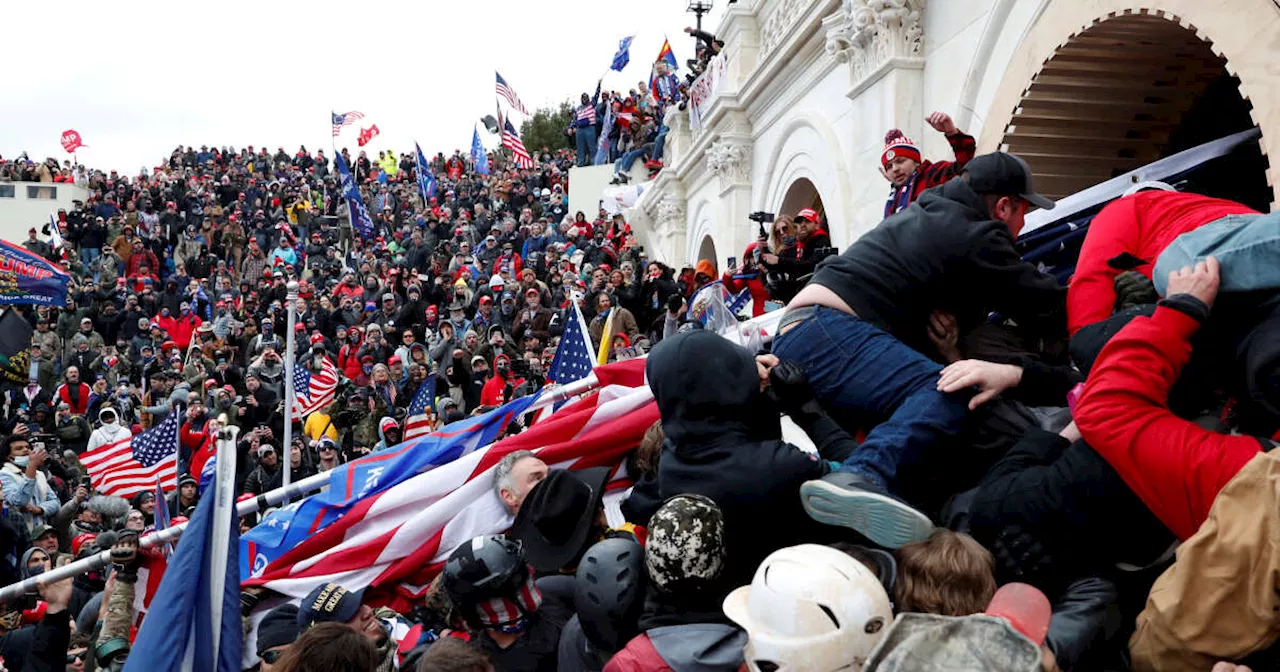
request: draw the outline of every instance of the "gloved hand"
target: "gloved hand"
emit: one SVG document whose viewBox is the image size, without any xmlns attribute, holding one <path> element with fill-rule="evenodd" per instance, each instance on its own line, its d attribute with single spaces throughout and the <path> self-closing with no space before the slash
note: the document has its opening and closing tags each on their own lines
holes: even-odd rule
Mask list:
<svg viewBox="0 0 1280 672">
<path fill-rule="evenodd" d="M 803 367 L 794 361 L 783 361 L 771 368 L 769 375 L 769 392 L 782 411 L 791 416 L 821 412 L 821 408 L 815 399 Z"/>
<path fill-rule="evenodd" d="M 1135 271 L 1126 271 L 1116 276 L 1113 282 L 1117 297 L 1116 301 L 1115 310 L 1122 310 L 1133 306 L 1156 303 L 1159 299 L 1153 283 L 1149 278 Z"/>
<path fill-rule="evenodd" d="M 139 550 L 139 539 L 137 531 L 127 529 L 119 533 L 118 539 L 110 548 L 112 561 L 117 567 L 117 579 L 128 582 L 136 581 L 137 571 L 142 561 L 142 556 Z"/>
</svg>

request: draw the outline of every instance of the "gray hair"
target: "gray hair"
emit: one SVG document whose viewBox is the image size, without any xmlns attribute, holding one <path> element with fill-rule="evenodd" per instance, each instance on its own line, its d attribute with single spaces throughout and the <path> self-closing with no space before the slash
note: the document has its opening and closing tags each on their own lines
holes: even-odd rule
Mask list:
<svg viewBox="0 0 1280 672">
<path fill-rule="evenodd" d="M 513 490 L 512 475 L 515 464 L 522 459 L 529 457 L 537 457 L 531 450 L 518 450 L 504 456 L 495 467 L 493 475 L 493 488 L 500 501 L 505 502 L 502 497 L 502 490 Z"/>
</svg>

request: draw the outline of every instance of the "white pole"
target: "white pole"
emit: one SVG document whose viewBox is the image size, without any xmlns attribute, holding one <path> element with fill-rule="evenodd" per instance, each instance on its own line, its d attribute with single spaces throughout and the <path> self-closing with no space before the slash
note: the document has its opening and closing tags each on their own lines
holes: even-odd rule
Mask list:
<svg viewBox="0 0 1280 672">
<path fill-rule="evenodd" d="M 296 400 L 296 394 L 294 384 L 295 354 L 295 327 L 297 315 L 296 304 L 298 297 L 299 283 L 292 280 L 287 284 L 287 301 L 288 320 L 284 374 L 285 380 L 285 409 L 283 440 L 280 456 L 283 461 L 282 486 L 287 488 L 291 482 L 291 453 L 293 422 L 292 418 Z"/>
<path fill-rule="evenodd" d="M 235 426 L 220 428 L 216 441 L 217 451 L 216 474 L 214 484 L 215 508 L 212 514 L 213 535 L 211 540 L 212 566 L 217 568 L 226 566 L 226 559 L 230 550 L 231 538 L 229 531 L 234 521 L 236 508 L 234 492 L 237 454 L 236 441 L 239 428 Z M 221 613 L 227 573 L 220 571 L 213 571 L 210 577 L 209 592 L 209 603 L 214 611 L 210 618 L 214 647 L 213 660 L 217 660 L 222 622 Z"/>
</svg>

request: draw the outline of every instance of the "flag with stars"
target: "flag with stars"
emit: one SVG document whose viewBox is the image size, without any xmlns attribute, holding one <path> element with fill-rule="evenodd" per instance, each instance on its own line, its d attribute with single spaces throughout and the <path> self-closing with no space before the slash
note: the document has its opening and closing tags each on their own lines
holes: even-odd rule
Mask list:
<svg viewBox="0 0 1280 672">
<path fill-rule="evenodd" d="M 328 356 L 324 356 L 322 362 L 321 371 L 312 373 L 306 365 L 298 365 L 294 367 L 295 404 L 291 418 L 292 422 L 303 421 L 307 415 L 325 408 L 335 400 L 338 381 L 338 371 Z"/>
<path fill-rule="evenodd" d="M 594 365 L 593 349 L 589 339 L 589 334 L 585 319 L 575 302 L 573 308 L 573 316 L 565 326 L 560 343 L 549 371 L 548 380 L 563 385 L 583 379 L 593 371 Z"/>
<path fill-rule="evenodd" d="M 354 179 L 342 155 L 338 154 L 335 158 L 341 188 L 343 195 L 347 200 L 352 227 L 363 238 L 371 240 L 374 236 L 374 227 L 372 219 L 360 195 Z"/>
<path fill-rule="evenodd" d="M 407 441 L 429 433 L 434 430 L 434 420 L 436 413 L 434 399 L 436 388 L 436 374 L 431 374 L 423 382 L 409 405 L 403 435 L 403 441 Z"/>
<path fill-rule="evenodd" d="M 176 489 L 176 466 L 179 428 L 185 414 L 181 406 L 174 406 L 159 425 L 142 433 L 105 445 L 83 454 L 80 458 L 90 477 L 93 487 L 102 494 L 127 498 L 156 486 L 157 478 L 163 491 Z"/>
</svg>

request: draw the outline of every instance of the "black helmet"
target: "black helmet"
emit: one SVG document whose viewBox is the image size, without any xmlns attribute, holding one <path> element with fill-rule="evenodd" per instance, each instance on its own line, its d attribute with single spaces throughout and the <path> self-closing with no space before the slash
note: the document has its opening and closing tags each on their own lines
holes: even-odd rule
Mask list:
<svg viewBox="0 0 1280 672">
<path fill-rule="evenodd" d="M 468 623 L 474 627 L 484 627 L 476 613 L 475 606 L 489 599 L 514 595 L 531 577 L 520 543 L 498 535 L 479 536 L 460 546 L 449 556 L 443 571 L 442 585 L 454 607 L 460 611 Z"/>
<path fill-rule="evenodd" d="M 638 620 L 644 603 L 645 581 L 644 548 L 634 540 L 626 538 L 610 538 L 596 543 L 585 552 L 578 566 L 575 585 L 574 603 L 584 633 L 592 645 L 601 651 L 616 652 L 639 633 Z"/>
</svg>

